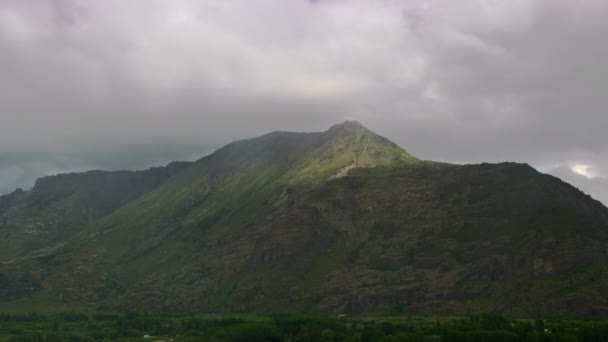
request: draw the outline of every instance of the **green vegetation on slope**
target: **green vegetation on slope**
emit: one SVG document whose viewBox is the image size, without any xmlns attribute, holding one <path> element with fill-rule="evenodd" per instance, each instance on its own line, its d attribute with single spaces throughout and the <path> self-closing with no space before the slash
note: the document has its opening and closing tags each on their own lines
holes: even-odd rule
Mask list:
<svg viewBox="0 0 608 342">
<path fill-rule="evenodd" d="M 89 224 L 123 206 L 127 203 L 152 190 L 171 177 L 187 167 L 191 163 L 177 162 L 165 166 L 137 172 L 125 171 L 110 172 L 104 171 L 94 171 L 45 177 L 38 180 L 31 191 L 18 190 L 6 196 L 0 196 L 0 260 L 5 261 L 26 253 L 49 247 L 66 240 Z"/>
</svg>

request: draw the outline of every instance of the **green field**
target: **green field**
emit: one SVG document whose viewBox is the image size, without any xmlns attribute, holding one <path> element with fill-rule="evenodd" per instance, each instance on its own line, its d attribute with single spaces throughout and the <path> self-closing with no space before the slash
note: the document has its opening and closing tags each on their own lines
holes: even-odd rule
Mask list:
<svg viewBox="0 0 608 342">
<path fill-rule="evenodd" d="M 416 316 L 368 317 L 328 315 L 320 316 L 310 315 L 278 314 L 267 316 L 237 315 L 181 315 L 138 313 L 124 314 L 78 311 L 70 311 L 44 314 L 32 313 L 0 314 L 0 341 L 293 341 L 584 341 L 608 341 L 608 322 L 561 319 L 509 319 L 493 314 L 488 314 L 465 317 L 420 317 Z"/>
</svg>

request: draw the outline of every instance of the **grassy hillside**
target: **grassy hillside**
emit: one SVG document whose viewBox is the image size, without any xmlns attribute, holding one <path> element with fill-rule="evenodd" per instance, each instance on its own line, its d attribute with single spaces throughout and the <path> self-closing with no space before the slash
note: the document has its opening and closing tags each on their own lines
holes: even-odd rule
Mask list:
<svg viewBox="0 0 608 342">
<path fill-rule="evenodd" d="M 32 190 L 28 191 L 17 190 L 11 194 L 0 197 L 0 259 L 5 261 L 25 253 L 45 248 L 64 241 L 83 228 L 156 187 L 189 165 L 189 163 L 173 163 L 167 166 L 155 168 L 145 171 L 118 171 L 114 172 L 94 171 L 45 177 L 38 180 Z"/>
</svg>

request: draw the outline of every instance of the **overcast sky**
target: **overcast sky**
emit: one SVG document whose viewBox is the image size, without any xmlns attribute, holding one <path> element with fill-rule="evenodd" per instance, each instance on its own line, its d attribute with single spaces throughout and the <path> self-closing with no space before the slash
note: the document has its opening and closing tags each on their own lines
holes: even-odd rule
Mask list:
<svg viewBox="0 0 608 342">
<path fill-rule="evenodd" d="M 31 185 L 37 176 L 90 169 L 141 169 L 175 160 L 194 160 L 233 140 L 253 136 L 274 130 L 319 131 L 346 119 L 354 119 L 394 141 L 419 158 L 461 163 L 512 161 L 526 162 L 544 172 L 555 174 L 608 204 L 608 0 L 209 0 L 0 0 L 0 194 Z"/>
</svg>

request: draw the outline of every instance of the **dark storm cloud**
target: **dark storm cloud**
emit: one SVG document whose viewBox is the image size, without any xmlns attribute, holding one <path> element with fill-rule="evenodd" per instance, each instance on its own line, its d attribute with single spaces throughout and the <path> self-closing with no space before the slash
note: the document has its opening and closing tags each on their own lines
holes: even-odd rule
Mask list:
<svg viewBox="0 0 608 342">
<path fill-rule="evenodd" d="M 608 126 L 607 104 L 608 37 L 608 3 L 602 0 L 475 0 L 455 1 L 447 0 L 259 1 L 61 0 L 0 0 L 0 193 L 32 184 L 34 177 L 52 173 L 93 168 L 114 169 L 142 168 L 178 159 L 194 159 L 234 139 L 258 135 L 271 130 L 320 130 L 345 119 L 356 119 L 423 158 L 457 162 L 518 160 L 563 177 L 607 203 L 608 143 L 603 130 Z M 578 175 L 582 164 L 594 172 Z"/>
</svg>

